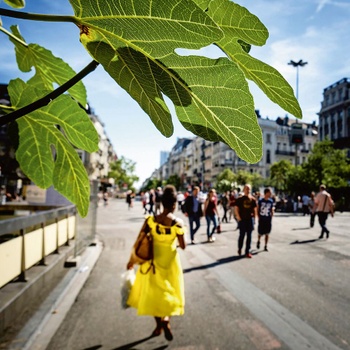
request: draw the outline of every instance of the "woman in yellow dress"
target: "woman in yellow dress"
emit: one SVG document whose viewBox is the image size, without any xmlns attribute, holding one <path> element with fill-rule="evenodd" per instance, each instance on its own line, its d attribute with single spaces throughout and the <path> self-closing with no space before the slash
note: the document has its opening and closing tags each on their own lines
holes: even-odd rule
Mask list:
<svg viewBox="0 0 350 350">
<path fill-rule="evenodd" d="M 150 262 L 146 262 L 139 266 L 134 284 L 132 288 L 128 299 L 127 304 L 137 309 L 138 315 L 146 315 L 153 316 L 156 321 L 156 327 L 151 336 L 159 336 L 163 330 L 167 340 L 172 340 L 173 337 L 170 326 L 170 316 L 180 315 L 184 315 L 184 282 L 182 269 L 180 259 L 177 250 L 177 244 L 184 250 L 185 248 L 183 220 L 177 218 L 173 215 L 176 205 L 176 190 L 174 186 L 167 185 L 163 192 L 162 198 L 163 212 L 156 216 L 150 216 L 146 219 L 141 231 L 146 232 L 151 232 L 153 240 L 153 269 Z M 127 269 L 132 269 L 136 261 L 132 255 L 127 265 Z"/>
</svg>

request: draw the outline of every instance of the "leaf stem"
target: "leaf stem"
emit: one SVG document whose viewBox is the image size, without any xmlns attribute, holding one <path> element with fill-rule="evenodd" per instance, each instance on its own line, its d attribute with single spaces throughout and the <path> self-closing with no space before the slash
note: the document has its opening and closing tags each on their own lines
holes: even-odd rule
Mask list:
<svg viewBox="0 0 350 350">
<path fill-rule="evenodd" d="M 26 47 L 28 47 L 28 44 L 21 40 L 16 36 L 12 34 L 12 33 L 8 31 L 4 28 L 0 26 L 0 31 L 1 31 L 7 35 L 11 38 L 16 41 L 22 45 Z"/>
<path fill-rule="evenodd" d="M 82 79 L 87 75 L 96 69 L 99 64 L 97 61 L 92 61 L 82 70 L 71 79 L 47 95 L 36 101 L 30 104 L 15 111 L 4 116 L 0 117 L 0 126 L 4 125 L 8 123 L 16 120 L 36 110 L 49 104 L 50 102 L 58 97 L 65 92 Z"/>
<path fill-rule="evenodd" d="M 77 24 L 76 18 L 75 16 L 57 15 L 53 15 L 37 14 L 24 12 L 16 11 L 0 8 L 0 15 L 15 18 L 23 19 L 40 21 L 53 22 L 69 22 Z"/>
</svg>

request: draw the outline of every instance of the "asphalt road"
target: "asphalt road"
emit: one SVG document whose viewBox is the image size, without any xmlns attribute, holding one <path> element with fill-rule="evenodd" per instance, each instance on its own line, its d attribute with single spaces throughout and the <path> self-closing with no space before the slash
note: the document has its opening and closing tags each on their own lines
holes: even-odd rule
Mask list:
<svg viewBox="0 0 350 350">
<path fill-rule="evenodd" d="M 138 317 L 134 309 L 122 310 L 120 299 L 120 277 L 125 269 L 131 247 L 143 221 L 143 213 L 140 202 L 136 202 L 130 211 L 123 200 L 110 200 L 109 206 L 99 206 L 98 221 L 98 236 L 104 246 L 103 251 L 80 294 L 48 346 L 48 350 L 141 349 L 179 349 L 183 350 L 248 349 L 268 350 L 273 349 L 350 349 L 350 213 L 338 213 L 327 221 L 331 233 L 329 239 L 319 240 L 320 228 L 317 221 L 314 228 L 309 228 L 309 217 L 278 213 L 274 217 L 268 252 L 256 249 L 256 230 L 253 234 L 253 259 L 237 257 L 237 243 L 238 233 L 235 222 L 222 224 L 223 232 L 216 235 L 216 243 L 206 243 L 206 224 L 204 219 L 196 236 L 198 244 L 187 246 L 185 251 L 180 251 L 185 280 L 186 298 L 185 316 L 172 318 L 173 342 L 166 341 L 164 337 L 148 338 L 156 325 L 151 317 Z M 182 213 L 177 212 L 178 217 L 183 217 Z"/>
</svg>

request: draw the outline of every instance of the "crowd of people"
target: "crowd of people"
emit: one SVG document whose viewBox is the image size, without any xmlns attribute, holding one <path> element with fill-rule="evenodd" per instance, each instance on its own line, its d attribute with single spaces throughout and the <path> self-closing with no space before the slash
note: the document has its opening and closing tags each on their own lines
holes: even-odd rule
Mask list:
<svg viewBox="0 0 350 350">
<path fill-rule="evenodd" d="M 265 188 L 263 194 L 257 193 L 252 194 L 251 185 L 245 184 L 242 191 L 234 190 L 218 195 L 215 189 L 210 189 L 206 197 L 201 192 L 199 186 L 194 186 L 191 192 L 177 193 L 174 186 L 168 185 L 164 189 L 160 188 L 141 194 L 144 213 L 148 214 L 142 227 L 140 233 L 148 234 L 152 237 L 153 247 L 153 259 L 143 264 L 152 264 L 153 268 L 139 267 L 127 303 L 138 310 L 138 315 L 147 315 L 155 317 L 156 326 L 151 336 L 158 336 L 163 332 L 167 340 L 172 340 L 173 336 L 170 324 L 170 316 L 183 315 L 185 302 L 184 295 L 184 282 L 181 264 L 177 251 L 177 246 L 185 250 L 186 244 L 184 237 L 184 222 L 175 216 L 176 207 L 188 217 L 191 244 L 197 244 L 195 236 L 201 225 L 201 218 L 205 217 L 207 226 L 206 230 L 208 243 L 214 243 L 217 230 L 221 222 L 230 222 L 233 218 L 237 223 L 236 230 L 239 230 L 238 243 L 238 255 L 252 258 L 251 249 L 252 233 L 256 224 L 258 236 L 256 248 L 260 250 L 260 244 L 264 243 L 264 251 L 268 251 L 269 236 L 272 229 L 272 220 L 275 209 L 275 202 L 270 188 Z M 328 239 L 330 233 L 326 225 L 328 215 L 334 213 L 334 204 L 330 194 L 326 190 L 326 186 L 320 184 L 320 190 L 318 194 L 313 193 L 309 196 L 302 196 L 302 210 L 305 216 L 310 214 L 310 226 L 313 227 L 316 213 L 321 227 L 320 240 L 326 235 Z M 132 253 L 127 265 L 127 269 L 132 269 L 137 261 Z M 221 205 L 223 214 L 221 218 L 218 209 Z"/>
</svg>

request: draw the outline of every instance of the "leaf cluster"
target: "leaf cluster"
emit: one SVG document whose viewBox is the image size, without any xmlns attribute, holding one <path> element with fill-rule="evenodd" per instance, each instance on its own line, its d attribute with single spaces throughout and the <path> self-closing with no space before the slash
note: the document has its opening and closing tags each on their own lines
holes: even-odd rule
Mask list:
<svg viewBox="0 0 350 350">
<path fill-rule="evenodd" d="M 255 82 L 268 97 L 288 112 L 300 118 L 302 114 L 298 103 L 290 86 L 277 70 L 251 56 L 249 52 L 252 45 L 263 46 L 268 38 L 268 31 L 258 18 L 243 7 L 228 0 L 160 0 L 144 1 L 70 0 L 75 16 L 61 16 L 13 13 L 0 9 L 0 14 L 29 19 L 52 21 L 69 21 L 80 27 L 80 40 L 93 59 L 101 64 L 109 75 L 138 103 L 161 133 L 168 138 L 173 134 L 172 116 L 163 96 L 168 97 L 175 107 L 176 115 L 185 128 L 204 139 L 212 141 L 222 141 L 234 149 L 239 157 L 250 163 L 260 161 L 262 154 L 262 134 L 256 118 L 253 98 L 249 90 L 247 79 Z M 68 91 L 72 98 L 59 99 L 54 108 L 49 106 L 28 114 L 19 122 L 21 146 L 17 155 L 24 170 L 30 178 L 40 186 L 45 187 L 53 183 L 57 189 L 75 203 L 83 215 L 87 213 L 88 180 L 73 153 L 73 145 L 90 151 L 95 151 L 97 137 L 82 110 L 78 113 L 78 102 L 84 107 L 86 95 L 82 84 L 78 84 Z M 74 75 L 69 66 L 50 52 L 35 44 L 26 45 L 17 28 L 12 28 L 12 33 L 8 34 L 15 47 L 19 69 L 25 72 L 35 69 L 35 75 L 26 83 L 16 80 L 11 82 L 9 88 L 12 106 L 16 109 L 31 103 L 53 89 L 53 83 L 60 85 Z M 212 59 L 199 55 L 179 55 L 177 49 L 197 50 L 210 45 L 217 45 L 226 57 Z M 7 4 L 17 8 L 24 7 L 24 0 L 6 0 Z M 58 118 L 53 114 L 66 104 L 70 104 Z M 81 122 L 85 123 L 83 136 L 78 126 Z M 41 165 L 35 168 L 32 158 Z M 31 98 L 23 98 L 25 90 Z M 69 181 L 63 177 L 69 172 Z M 55 150 L 51 152 L 52 144 Z"/>
</svg>

